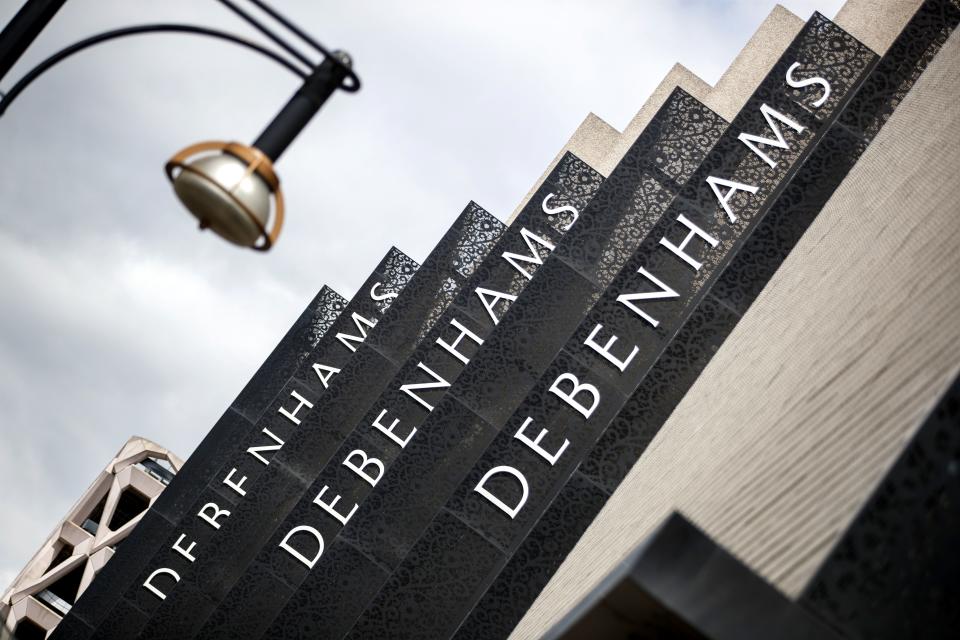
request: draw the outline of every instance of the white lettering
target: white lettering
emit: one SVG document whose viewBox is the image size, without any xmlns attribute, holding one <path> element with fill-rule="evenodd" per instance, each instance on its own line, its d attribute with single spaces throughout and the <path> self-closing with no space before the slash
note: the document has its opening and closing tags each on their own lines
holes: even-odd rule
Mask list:
<svg viewBox="0 0 960 640">
<path fill-rule="evenodd" d="M 412 428 L 406 438 L 401 438 L 395 434 L 394 430 L 399 423 L 399 419 L 394 419 L 388 428 L 381 421 L 388 412 L 383 409 L 371 425 L 383 433 L 402 448 L 406 446 L 412 438 L 417 432 L 417 428 Z"/>
<path fill-rule="evenodd" d="M 325 502 L 321 499 L 329 488 L 326 484 L 321 490 L 312 503 L 318 506 L 344 525 L 346 525 L 349 520 L 358 508 L 358 504 L 355 504 L 348 514 L 344 515 L 334 509 L 336 505 L 340 500 L 342 496 L 337 495 L 329 502 Z"/>
<path fill-rule="evenodd" d="M 305 525 L 301 525 L 291 529 L 278 546 L 291 554 L 295 558 L 309 568 L 312 569 L 323 553 L 324 548 L 323 539 L 320 533 L 315 528 Z M 311 558 L 309 558 L 299 551 L 290 545 L 290 538 L 299 533 L 306 533 L 312 536 L 318 542 L 318 549 L 315 555 Z"/>
<path fill-rule="evenodd" d="M 352 352 L 356 352 L 356 347 L 353 343 L 361 344 L 367 336 L 366 328 L 372 328 L 376 325 L 376 321 L 368 319 L 354 311 L 352 317 L 354 323 L 360 335 L 357 336 L 341 332 L 336 335 L 337 339 Z"/>
<path fill-rule="evenodd" d="M 564 373 L 556 378 L 549 391 L 555 394 L 588 419 L 599 403 L 600 397 L 599 390 L 593 385 L 585 383 L 581 385 L 576 376 L 570 373 Z M 588 393 L 592 398 L 592 402 L 589 407 L 577 401 L 576 396 L 581 393 Z M 561 390 L 560 385 L 565 381 L 571 382 L 572 386 L 571 391 L 567 393 Z"/>
<path fill-rule="evenodd" d="M 679 246 L 673 244 L 664 237 L 660 239 L 660 244 L 682 259 L 695 270 L 699 270 L 703 264 L 684 252 L 684 250 L 694 236 L 698 236 L 712 247 L 716 247 L 719 241 L 705 232 L 688 219 L 681 213 L 676 220 L 680 223 L 685 226 L 690 230 Z M 646 277 L 659 284 L 660 283 L 647 272 Z"/>
<path fill-rule="evenodd" d="M 370 296 L 373 300 L 378 301 L 395 298 L 399 295 L 397 292 L 388 291 L 382 294 L 377 294 L 377 288 L 382 287 L 382 283 L 378 282 L 373 284 L 370 290 Z"/>
<path fill-rule="evenodd" d="M 820 107 L 827 101 L 831 93 L 831 88 L 829 82 L 820 76 L 802 80 L 796 80 L 793 76 L 793 72 L 801 66 L 800 63 L 794 62 L 788 69 L 786 75 L 786 81 L 788 85 L 794 88 L 801 88 L 813 85 L 819 85 L 823 87 L 823 95 L 817 100 L 812 103 L 814 107 Z"/>
<path fill-rule="evenodd" d="M 629 356 L 622 360 L 613 355 L 612 351 L 613 345 L 617 342 L 618 337 L 614 335 L 602 346 L 594 341 L 595 336 L 603 329 L 602 325 L 598 323 L 583 343 L 598 353 L 605 359 L 623 372 L 639 351 L 638 347 L 634 346 Z M 621 299 L 626 296 L 619 296 L 617 302 L 623 302 L 645 317 L 642 311 L 633 307 L 628 303 Z M 658 321 L 651 319 L 655 323 Z"/>
<path fill-rule="evenodd" d="M 540 433 L 532 440 L 526 435 L 525 430 L 528 425 L 533 422 L 531 418 L 527 417 L 524 422 L 516 432 L 514 437 L 524 443 L 535 452 L 546 460 L 547 460 L 552 467 L 570 444 L 569 439 L 564 439 L 563 443 L 555 453 L 551 453 L 541 446 L 540 443 L 546 436 L 549 433 L 547 429 L 541 429 Z"/>
<path fill-rule="evenodd" d="M 666 299 L 679 297 L 678 293 L 654 276 L 642 266 L 637 272 L 656 286 L 660 290 L 643 293 L 629 293 L 618 296 L 617 301 L 629 308 L 655 328 L 659 325 L 659 321 L 638 307 L 634 302 L 638 300 L 653 299 Z M 634 357 L 635 353 L 628 358 L 628 361 Z M 608 342 L 608 348 L 613 342 Z M 588 340 L 593 337 L 592 333 Z M 612 339 L 615 341 L 616 337 Z"/>
<path fill-rule="evenodd" d="M 290 394 L 292 397 L 298 401 L 297 407 L 291 411 L 282 406 L 277 411 L 296 425 L 301 425 L 301 420 L 297 415 L 301 409 L 305 406 L 309 409 L 312 409 L 314 405 L 305 398 L 296 390 L 292 390 Z"/>
<path fill-rule="evenodd" d="M 246 491 L 242 487 L 243 483 L 248 479 L 245 475 L 237 482 L 233 482 L 233 475 L 237 472 L 237 468 L 232 468 L 223 482 L 241 496 L 246 496 Z"/>
<path fill-rule="evenodd" d="M 400 391 L 404 392 L 428 410 L 431 411 L 435 408 L 421 397 L 414 393 L 414 390 L 448 388 L 451 384 L 434 372 L 421 361 L 418 364 L 418 368 L 422 369 L 435 379 L 431 382 L 405 384 L 400 387 Z"/>
<path fill-rule="evenodd" d="M 774 118 L 799 133 L 804 131 L 805 127 L 779 112 L 773 109 L 765 103 L 760 106 L 760 111 L 766 121 L 769 128 L 773 131 L 775 138 L 763 138 L 754 134 L 742 133 L 737 138 L 773 169 L 778 164 L 756 145 L 762 144 L 785 150 L 789 148 L 781 130 L 774 120 Z"/>
<path fill-rule="evenodd" d="M 475 291 L 492 320 L 495 326 L 499 323 L 499 318 L 495 315 L 494 310 L 497 303 L 501 300 L 505 300 L 511 302 L 516 301 L 517 297 L 511 294 L 503 293 L 478 287 Z M 489 296 L 489 300 L 484 296 Z"/>
<path fill-rule="evenodd" d="M 465 365 L 469 363 L 469 359 L 459 351 L 457 351 L 457 347 L 464 337 L 468 337 L 479 346 L 483 344 L 483 340 L 478 336 L 464 326 L 455 318 L 449 323 L 461 332 L 452 343 L 448 343 L 439 336 L 435 342 L 447 351 Z"/>
<path fill-rule="evenodd" d="M 542 203 L 542 210 L 547 215 L 555 215 L 566 212 L 570 213 L 574 216 L 570 223 L 563 228 L 564 231 L 569 230 L 579 217 L 579 214 L 576 208 L 570 205 L 566 205 L 553 208 L 548 208 L 549 200 L 552 198 L 556 197 L 554 193 L 549 193 L 544 199 Z"/>
<path fill-rule="evenodd" d="M 508 515 L 513 520 L 527 500 L 529 493 L 529 488 L 526 480 L 522 473 L 510 466 L 500 466 L 490 469 L 475 487 L 475 491 L 479 493 L 498 508 Z M 514 477 L 520 482 L 522 493 L 519 503 L 512 507 L 507 504 L 484 487 L 485 483 L 492 477 L 499 473 L 505 473 Z"/>
<path fill-rule="evenodd" d="M 178 573 L 171 569 L 167 568 L 160 568 L 151 573 L 143 584 L 144 586 L 162 600 L 166 600 L 166 595 L 152 584 L 153 579 L 159 575 L 169 575 L 173 577 L 174 581 L 178 583 L 180 580 Z"/>
<path fill-rule="evenodd" d="M 186 537 L 186 534 L 181 534 L 176 542 L 173 544 L 172 549 L 174 550 L 184 557 L 190 562 L 194 562 L 196 559 L 191 553 L 197 544 L 195 541 L 191 542 L 187 548 L 184 548 L 180 546 Z"/>
<path fill-rule="evenodd" d="M 217 521 L 221 516 L 230 517 L 230 511 L 219 509 L 218 505 L 214 503 L 207 503 L 200 510 L 197 515 L 206 521 L 215 529 L 220 529 L 221 524 Z M 208 516 L 207 511 L 212 508 L 213 514 Z"/>
<path fill-rule="evenodd" d="M 530 256 L 522 255 L 509 252 L 503 252 L 502 257 L 529 280 L 533 275 L 519 265 L 518 261 L 539 265 L 543 264 L 542 258 L 539 252 L 534 245 L 534 242 L 538 243 L 549 251 L 551 251 L 555 248 L 553 244 L 546 240 L 534 234 L 525 228 L 521 228 L 520 233 L 522 238 L 530 251 Z"/>
<path fill-rule="evenodd" d="M 727 214 L 731 223 L 735 222 L 739 219 L 733 212 L 729 205 L 729 201 L 737 191 L 743 191 L 754 195 L 758 190 L 757 186 L 742 183 L 712 176 L 710 176 L 705 180 L 711 187 L 723 208 Z M 730 189 L 726 194 L 721 193 L 720 187 L 726 187 Z"/>
<path fill-rule="evenodd" d="M 269 460 L 262 455 L 261 452 L 268 451 L 278 451 L 284 444 L 284 442 L 267 428 L 263 428 L 262 432 L 274 441 L 277 444 L 271 445 L 253 446 L 247 449 L 247 453 L 251 454 L 265 465 L 269 465 Z"/>
<path fill-rule="evenodd" d="M 357 449 L 351 452 L 345 459 L 342 464 L 353 470 L 359 476 L 368 482 L 371 486 L 375 486 L 382 476 L 385 470 L 382 462 L 375 458 L 368 458 L 367 454 L 362 450 Z M 380 470 L 375 476 L 368 474 L 364 470 L 368 465 L 374 465 Z M 359 455 L 362 461 L 359 465 L 354 464 L 350 461 L 355 455 Z"/>
<path fill-rule="evenodd" d="M 323 385 L 325 389 L 329 388 L 329 382 L 332 377 L 337 374 L 340 373 L 341 369 L 322 364 L 323 363 L 315 363 L 312 367 L 317 376 Z"/>
</svg>

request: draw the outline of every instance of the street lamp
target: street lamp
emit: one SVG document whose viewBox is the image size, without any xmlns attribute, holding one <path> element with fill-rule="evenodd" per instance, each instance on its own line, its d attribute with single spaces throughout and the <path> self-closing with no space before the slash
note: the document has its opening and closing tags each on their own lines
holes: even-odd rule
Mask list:
<svg viewBox="0 0 960 640">
<path fill-rule="evenodd" d="M 268 57 L 302 78 L 302 85 L 253 143 L 209 141 L 188 146 L 174 155 L 164 167 L 178 198 L 198 221 L 201 229 L 209 229 L 234 244 L 266 251 L 277 241 L 284 220 L 284 200 L 273 164 L 337 88 L 352 93 L 360 89 L 360 80 L 352 69 L 352 60 L 346 52 L 328 50 L 262 0 L 248 1 L 324 57 L 316 63 L 255 17 L 231 0 L 217 0 L 282 48 L 288 56 L 235 35 L 201 26 L 177 24 L 151 24 L 113 30 L 85 39 L 52 55 L 22 77 L 0 100 L 0 116 L 23 90 L 45 71 L 73 54 L 103 42 L 127 36 L 159 32 L 196 34 L 213 37 L 245 47 Z M 29 0 L 0 35 L 0 79 L 4 75 L 66 0 Z"/>
</svg>

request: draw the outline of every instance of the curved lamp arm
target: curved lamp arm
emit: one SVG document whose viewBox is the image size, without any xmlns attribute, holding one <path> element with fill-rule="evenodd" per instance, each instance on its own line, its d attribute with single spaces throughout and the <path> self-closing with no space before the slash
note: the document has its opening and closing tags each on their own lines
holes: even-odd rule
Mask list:
<svg viewBox="0 0 960 640">
<path fill-rule="evenodd" d="M 77 53 L 100 43 L 128 36 L 153 33 L 181 33 L 207 36 L 230 42 L 257 52 L 276 62 L 301 79 L 306 79 L 310 74 L 274 51 L 254 42 L 230 33 L 211 28 L 187 24 L 161 23 L 135 26 L 108 31 L 82 40 L 59 51 L 43 61 L 18 80 L 0 101 L 0 116 L 4 113 L 12 101 L 40 76 L 58 63 Z"/>
</svg>

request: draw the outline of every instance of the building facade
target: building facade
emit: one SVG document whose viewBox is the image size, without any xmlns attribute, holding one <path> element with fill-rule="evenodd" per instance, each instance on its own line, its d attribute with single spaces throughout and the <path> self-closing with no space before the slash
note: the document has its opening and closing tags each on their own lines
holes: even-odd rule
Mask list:
<svg viewBox="0 0 960 640">
<path fill-rule="evenodd" d="M 22 640 L 46 637 L 69 612 L 74 603 L 93 582 L 124 540 L 129 536 L 145 513 L 183 465 L 182 460 L 166 449 L 144 438 L 132 436 L 87 489 L 4 593 L 0 600 L 6 628 Z"/>
<path fill-rule="evenodd" d="M 714 87 L 676 65 L 622 133 L 589 115 L 505 225 L 471 201 L 421 265 L 391 248 L 351 301 L 323 288 L 57 629 L 53 638 L 496 638 L 500 637 L 861 638 L 950 637 L 957 626 L 953 541 L 957 531 L 958 430 L 955 381 L 960 370 L 960 180 L 960 108 L 960 4 L 954 0 L 850 0 L 832 20 L 817 13 L 805 21 L 778 6 Z"/>
</svg>

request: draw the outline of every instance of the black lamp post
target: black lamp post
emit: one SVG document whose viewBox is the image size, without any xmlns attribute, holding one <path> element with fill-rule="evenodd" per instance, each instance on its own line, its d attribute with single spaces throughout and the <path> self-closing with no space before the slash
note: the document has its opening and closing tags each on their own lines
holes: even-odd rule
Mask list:
<svg viewBox="0 0 960 640">
<path fill-rule="evenodd" d="M 100 43 L 127 36 L 151 33 L 184 33 L 209 36 L 243 46 L 268 57 L 303 79 L 303 84 L 251 145 L 235 142 L 210 141 L 189 146 L 174 155 L 166 165 L 167 174 L 179 199 L 199 221 L 201 229 L 209 228 L 234 244 L 266 251 L 275 243 L 282 227 L 284 212 L 283 198 L 273 164 L 337 88 L 352 93 L 360 89 L 360 80 L 353 71 L 351 58 L 342 51 L 329 51 L 301 29 L 261 0 L 248 1 L 289 32 L 294 34 L 323 57 L 318 64 L 232 0 L 217 0 L 285 50 L 286 55 L 235 35 L 202 26 L 178 24 L 149 24 L 113 30 L 82 40 L 52 55 L 22 77 L 0 100 L 0 116 L 25 88 L 51 67 L 78 52 Z M 0 79 L 8 71 L 66 0 L 29 0 L 0 35 Z"/>
</svg>

